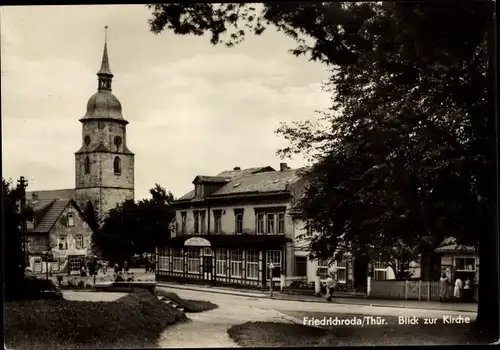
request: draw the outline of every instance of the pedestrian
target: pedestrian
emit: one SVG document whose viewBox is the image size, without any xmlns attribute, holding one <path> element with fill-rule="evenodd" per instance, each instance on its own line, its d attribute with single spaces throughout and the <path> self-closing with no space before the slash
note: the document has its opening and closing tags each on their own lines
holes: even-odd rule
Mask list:
<svg viewBox="0 0 500 350">
<path fill-rule="evenodd" d="M 332 298 L 337 282 L 336 284 L 335 272 L 332 270 L 328 272 L 328 277 L 326 283 L 327 291 L 326 289 L 327 299 L 326 299 L 329 303 L 332 299 Z"/>
<path fill-rule="evenodd" d="M 448 289 L 450 284 L 450 280 L 449 279 L 446 275 L 447 274 L 443 273 L 441 278 L 440 279 L 440 302 L 444 301 L 447 297 Z"/>
<path fill-rule="evenodd" d="M 115 263 L 114 268 L 115 274 L 118 274 L 120 272 L 120 268 L 118 264 L 119 263 Z"/>
<path fill-rule="evenodd" d="M 128 263 L 126 260 L 123 265 L 123 270 L 127 273 L 129 272 L 129 268 Z"/>
<path fill-rule="evenodd" d="M 454 297 L 455 301 L 459 302 L 460 301 L 462 297 L 463 283 L 459 276 L 457 277 L 455 281 L 454 292 Z"/>
<path fill-rule="evenodd" d="M 463 299 L 466 301 L 471 301 L 472 297 L 472 283 L 470 277 L 466 279 L 465 284 L 463 290 Z"/>
</svg>

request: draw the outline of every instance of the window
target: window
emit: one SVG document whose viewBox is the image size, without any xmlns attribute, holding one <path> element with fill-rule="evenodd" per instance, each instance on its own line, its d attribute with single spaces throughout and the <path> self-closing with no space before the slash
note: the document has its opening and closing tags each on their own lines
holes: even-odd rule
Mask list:
<svg viewBox="0 0 500 350">
<path fill-rule="evenodd" d="M 216 275 L 219 276 L 227 276 L 227 254 L 226 249 L 222 249 L 218 248 L 220 249 L 216 249 Z"/>
<path fill-rule="evenodd" d="M 71 212 L 69 212 L 67 216 L 67 226 L 69 227 L 73 227 L 75 226 L 74 219 L 74 214 Z"/>
<path fill-rule="evenodd" d="M 187 269 L 188 273 L 199 273 L 200 271 L 200 248 L 188 248 L 187 257 L 187 261 L 188 267 Z"/>
<path fill-rule="evenodd" d="M 118 151 L 120 146 L 121 146 L 122 142 L 122 138 L 119 136 L 115 136 L 114 141 L 114 145 L 116 146 L 116 150 Z"/>
<path fill-rule="evenodd" d="M 184 260 L 184 255 L 182 250 L 178 250 L 174 249 L 173 252 L 173 271 L 176 272 L 183 272 Z"/>
<path fill-rule="evenodd" d="M 337 281 L 344 283 L 346 283 L 347 279 L 347 262 L 344 258 L 340 261 L 338 261 L 336 262 L 337 272 Z"/>
<path fill-rule="evenodd" d="M 455 258 L 455 265 L 456 271 L 475 271 L 475 258 Z"/>
<path fill-rule="evenodd" d="M 272 261 L 272 263 L 274 267 L 274 271 L 273 273 L 277 273 L 275 271 L 279 271 L 281 269 L 282 261 L 282 251 L 280 250 L 270 250 L 266 252 L 266 260 L 268 265 L 267 269 L 269 270 L 269 265 Z M 269 280 L 269 275 L 268 278 Z"/>
<path fill-rule="evenodd" d="M 90 146 L 89 145 L 91 141 L 90 136 L 86 135 L 84 138 L 84 142 L 86 146 Z"/>
<path fill-rule="evenodd" d="M 303 257 L 297 256 L 295 258 L 295 276 L 306 277 L 307 275 L 307 257 Z"/>
<path fill-rule="evenodd" d="M 33 244 L 39 246 L 43 244 L 42 242 L 42 238 L 40 237 L 34 237 L 33 242 Z"/>
<path fill-rule="evenodd" d="M 285 232 L 285 213 L 278 213 L 278 234 L 284 234 Z"/>
<path fill-rule="evenodd" d="M 243 231 L 243 210 L 235 210 L 235 233 L 237 234 L 241 234 Z"/>
<path fill-rule="evenodd" d="M 181 212 L 181 233 L 184 234 L 186 233 L 186 219 L 187 213 L 185 212 Z"/>
<path fill-rule="evenodd" d="M 59 250 L 67 250 L 67 243 L 66 236 L 59 236 L 58 241 L 59 242 L 58 244 Z"/>
<path fill-rule="evenodd" d="M 247 250 L 246 254 L 246 258 L 247 278 L 250 279 L 258 279 L 259 275 L 259 251 L 257 250 Z"/>
<path fill-rule="evenodd" d="M 220 234 L 221 232 L 221 220 L 222 214 L 220 210 L 216 210 L 218 211 L 214 211 L 214 233 L 216 234 Z"/>
<path fill-rule="evenodd" d="M 242 275 L 242 250 L 240 249 L 232 249 L 230 253 L 230 273 L 231 277 L 241 277 Z"/>
<path fill-rule="evenodd" d="M 159 259 L 158 260 L 159 266 L 159 270 L 168 270 L 169 268 L 169 260 L 170 248 L 164 248 L 160 253 Z"/>
<path fill-rule="evenodd" d="M 114 172 L 116 175 L 120 175 L 121 173 L 121 159 L 119 157 L 115 157 L 113 162 Z"/>
<path fill-rule="evenodd" d="M 328 260 L 322 260 L 322 259 L 318 261 L 318 272 L 321 280 L 327 279 L 328 277 L 328 271 L 330 266 Z"/>
<path fill-rule="evenodd" d="M 377 262 L 373 264 L 373 279 L 376 280 L 386 280 L 387 278 L 387 265 L 386 267 L 383 263 Z"/>
<path fill-rule="evenodd" d="M 197 211 L 193 211 L 194 225 L 194 233 L 199 233 L 199 212 Z"/>
<path fill-rule="evenodd" d="M 257 214 L 257 223 L 256 228 L 257 226 L 257 232 L 258 234 L 262 234 L 265 233 L 264 226 L 264 214 L 259 214 L 261 213 Z"/>
<path fill-rule="evenodd" d="M 267 214 L 267 234 L 274 234 L 275 232 L 275 226 L 274 217 L 274 213 L 271 213 Z"/>
<path fill-rule="evenodd" d="M 312 236 L 313 232 L 312 227 L 312 220 L 307 220 L 305 229 L 306 231 L 306 237 L 308 237 Z"/>
<path fill-rule="evenodd" d="M 200 231 L 203 235 L 205 232 L 205 211 L 201 211 L 200 214 Z"/>
<path fill-rule="evenodd" d="M 86 174 L 90 174 L 90 160 L 88 156 L 86 156 L 84 160 L 84 173 Z"/>
<path fill-rule="evenodd" d="M 83 241 L 83 236 L 81 235 L 77 235 L 76 238 L 76 249 L 82 249 L 84 248 Z"/>
</svg>

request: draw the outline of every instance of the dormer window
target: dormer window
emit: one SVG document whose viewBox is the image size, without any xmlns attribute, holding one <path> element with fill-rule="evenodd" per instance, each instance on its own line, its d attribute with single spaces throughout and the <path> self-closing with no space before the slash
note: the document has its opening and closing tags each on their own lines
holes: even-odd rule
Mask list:
<svg viewBox="0 0 500 350">
<path fill-rule="evenodd" d="M 74 227 L 75 225 L 74 220 L 74 216 L 73 212 L 69 212 L 67 216 L 67 226 L 70 227 Z"/>
<path fill-rule="evenodd" d="M 195 187 L 195 197 L 203 197 L 203 184 L 196 184 Z"/>
</svg>

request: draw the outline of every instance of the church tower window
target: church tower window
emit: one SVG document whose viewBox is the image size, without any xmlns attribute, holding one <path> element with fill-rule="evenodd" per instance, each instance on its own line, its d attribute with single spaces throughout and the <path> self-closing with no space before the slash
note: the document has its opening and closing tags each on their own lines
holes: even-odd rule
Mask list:
<svg viewBox="0 0 500 350">
<path fill-rule="evenodd" d="M 119 157 L 115 157 L 113 165 L 114 167 L 114 172 L 116 175 L 120 175 L 121 173 L 121 159 Z"/>
<path fill-rule="evenodd" d="M 84 138 L 84 142 L 86 146 L 90 146 L 89 145 L 91 141 L 90 136 L 86 135 Z"/>
<path fill-rule="evenodd" d="M 88 156 L 86 156 L 84 160 L 84 173 L 86 174 L 90 174 L 90 160 Z"/>
<path fill-rule="evenodd" d="M 115 136 L 114 141 L 115 147 L 116 145 L 116 150 L 119 151 L 119 149 L 122 143 L 122 138 L 119 136 Z"/>
</svg>

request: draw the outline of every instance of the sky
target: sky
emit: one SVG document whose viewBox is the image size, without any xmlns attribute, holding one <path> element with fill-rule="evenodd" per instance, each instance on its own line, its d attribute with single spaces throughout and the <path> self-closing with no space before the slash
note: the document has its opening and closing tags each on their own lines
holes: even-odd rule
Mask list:
<svg viewBox="0 0 500 350">
<path fill-rule="evenodd" d="M 29 180 L 28 191 L 70 188 L 75 186 L 75 153 L 82 144 L 82 125 L 78 120 L 84 116 L 88 99 L 97 91 L 97 72 L 100 67 L 104 42 L 104 26 L 108 26 L 108 50 L 113 80 L 113 92 L 122 103 L 124 118 L 130 122 L 127 127 L 127 146 L 135 155 L 135 199 L 149 198 L 149 190 L 156 182 L 179 197 L 193 189 L 192 180 L 198 175 L 214 175 L 237 166 L 245 168 L 269 165 L 279 170 L 279 162 L 286 162 L 293 168 L 305 165 L 303 157 L 281 160 L 275 153 L 289 143 L 274 132 L 282 122 L 312 120 L 317 117 L 315 110 L 324 110 L 330 106 L 330 95 L 321 90 L 321 83 L 329 77 L 327 67 L 319 63 L 311 62 L 305 57 L 295 57 L 287 51 L 295 46 L 293 41 L 271 27 L 261 37 L 248 36 L 243 43 L 233 48 L 211 45 L 208 37 L 182 36 L 167 32 L 157 35 L 150 33 L 148 25 L 150 11 L 143 5 L 109 6 L 50 6 L 2 7 L 0 12 L 2 95 L 2 161 L 3 177 L 15 179 L 22 175 Z"/>
</svg>

